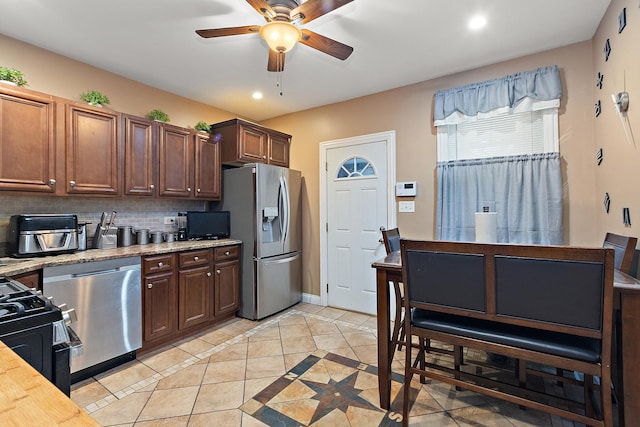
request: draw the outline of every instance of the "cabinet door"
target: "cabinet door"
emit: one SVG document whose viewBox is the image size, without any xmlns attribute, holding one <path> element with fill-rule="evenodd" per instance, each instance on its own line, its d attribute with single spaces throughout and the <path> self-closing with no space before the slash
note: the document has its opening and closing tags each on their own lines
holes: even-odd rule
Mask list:
<svg viewBox="0 0 640 427">
<path fill-rule="evenodd" d="M 172 334 L 175 329 L 175 281 L 173 272 L 166 273 L 145 277 L 144 284 L 144 313 L 143 317 L 144 323 L 144 341 L 148 341 L 160 338 Z"/>
<path fill-rule="evenodd" d="M 210 320 L 212 316 L 211 307 L 211 290 L 213 286 L 213 279 L 211 273 L 210 266 L 206 266 L 179 271 L 178 322 L 178 329 L 182 329 Z"/>
<path fill-rule="evenodd" d="M 289 165 L 289 151 L 290 139 L 285 136 L 277 134 L 269 134 L 269 158 L 268 163 L 279 166 L 288 167 Z"/>
<path fill-rule="evenodd" d="M 219 316 L 235 312 L 239 306 L 239 260 L 215 263 L 215 286 L 214 284 L 215 294 L 214 299 L 215 307 L 214 316 Z"/>
<path fill-rule="evenodd" d="M 193 151 L 190 130 L 170 125 L 162 124 L 159 127 L 159 196 L 184 197 L 190 197 L 192 194 L 192 186 L 191 173 L 193 161 Z"/>
<path fill-rule="evenodd" d="M 207 137 L 196 133 L 195 138 L 195 174 L 194 178 L 195 182 L 195 197 L 208 200 L 220 200 L 221 196 L 221 173 L 220 144 Z"/>
<path fill-rule="evenodd" d="M 155 142 L 154 122 L 147 119 L 125 115 L 123 119 L 124 125 L 124 149 L 125 153 L 124 162 L 124 193 L 128 195 L 145 196 L 155 196 L 155 159 L 154 152 Z"/>
<path fill-rule="evenodd" d="M 241 124 L 239 125 L 238 146 L 238 154 L 239 160 L 246 162 L 258 162 L 265 163 L 267 160 L 267 133 L 258 128 Z"/>
<path fill-rule="evenodd" d="M 50 98 L 34 94 L 22 93 L 18 90 L 6 89 L 2 88 L 0 95 L 0 190 L 7 190 L 51 193 L 55 192 L 55 128 L 54 124 L 55 102 Z"/>
<path fill-rule="evenodd" d="M 66 104 L 66 190 L 68 194 L 85 194 L 118 195 L 118 133 L 117 128 L 118 114 L 105 109 L 100 111 L 96 108 L 70 104 Z"/>
</svg>

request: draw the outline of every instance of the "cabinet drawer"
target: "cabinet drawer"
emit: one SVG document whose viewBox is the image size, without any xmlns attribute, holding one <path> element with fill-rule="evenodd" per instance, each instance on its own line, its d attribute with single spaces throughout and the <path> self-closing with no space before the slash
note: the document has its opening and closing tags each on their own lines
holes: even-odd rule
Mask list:
<svg viewBox="0 0 640 427">
<path fill-rule="evenodd" d="M 214 248 L 214 257 L 215 261 L 223 261 L 229 259 L 237 259 L 239 256 L 239 246 L 235 245 L 236 246 L 229 246 Z"/>
<path fill-rule="evenodd" d="M 169 254 L 170 255 L 163 255 L 148 257 L 143 257 L 143 271 L 145 275 L 147 275 L 159 272 L 171 271 L 173 267 L 174 262 L 173 255 Z"/>
<path fill-rule="evenodd" d="M 210 250 L 206 249 L 207 250 L 199 250 L 184 252 L 178 254 L 178 264 L 180 269 L 185 268 L 196 266 L 204 265 L 208 264 L 211 260 L 211 255 Z"/>
</svg>

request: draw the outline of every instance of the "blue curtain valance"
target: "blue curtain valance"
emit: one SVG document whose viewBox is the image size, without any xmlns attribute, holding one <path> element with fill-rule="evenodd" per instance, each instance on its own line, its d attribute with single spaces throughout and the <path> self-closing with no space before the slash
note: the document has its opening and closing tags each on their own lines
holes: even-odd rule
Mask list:
<svg viewBox="0 0 640 427">
<path fill-rule="evenodd" d="M 528 98 L 534 101 L 555 101 L 555 103 L 541 108 L 548 108 L 553 105 L 558 106 L 562 93 L 561 82 L 557 65 L 539 68 L 535 70 L 522 72 L 482 82 L 437 91 L 434 100 L 434 122 L 436 126 L 444 124 L 447 117 L 456 114 L 469 117 L 473 117 L 496 110 L 512 110 L 522 101 Z"/>
</svg>

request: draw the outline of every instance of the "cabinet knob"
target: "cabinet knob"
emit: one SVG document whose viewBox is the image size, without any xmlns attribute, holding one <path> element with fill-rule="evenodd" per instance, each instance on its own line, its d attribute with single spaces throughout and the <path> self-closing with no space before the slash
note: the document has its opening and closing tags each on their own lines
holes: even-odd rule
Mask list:
<svg viewBox="0 0 640 427">
<path fill-rule="evenodd" d="M 56 184 L 56 180 L 54 179 L 49 179 L 49 186 L 50 184 L 52 186 Z"/>
<path fill-rule="evenodd" d="M 150 186 L 150 189 L 154 189 L 155 187 L 154 183 L 153 185 L 152 183 Z"/>
<path fill-rule="evenodd" d="M 72 181 L 69 182 L 69 185 L 72 187 L 76 185 L 76 182 L 72 180 Z"/>
<path fill-rule="evenodd" d="M 211 272 L 207 272 L 207 276 L 210 277 L 211 277 Z"/>
<path fill-rule="evenodd" d="M 187 190 L 189 192 L 193 191 L 192 190 L 191 187 L 188 187 Z"/>
<path fill-rule="evenodd" d="M 164 266 L 163 262 L 158 262 L 158 267 L 163 267 Z"/>
<path fill-rule="evenodd" d="M 217 274 L 220 274 L 221 272 L 220 268 L 219 270 L 218 268 L 216 271 Z"/>
<path fill-rule="evenodd" d="M 225 251 L 225 255 L 228 256 L 230 255 L 230 251 Z"/>
<path fill-rule="evenodd" d="M 199 194 L 201 191 L 201 189 L 199 188 L 196 190 Z"/>
<path fill-rule="evenodd" d="M 152 289 L 153 288 L 153 284 L 152 283 L 148 283 L 147 286 L 148 289 Z"/>
<path fill-rule="evenodd" d="M 198 256 L 194 256 L 194 261 L 198 261 L 199 259 L 199 257 Z"/>
<path fill-rule="evenodd" d="M 266 155 L 262 155 L 264 156 L 261 158 L 266 159 Z"/>
</svg>

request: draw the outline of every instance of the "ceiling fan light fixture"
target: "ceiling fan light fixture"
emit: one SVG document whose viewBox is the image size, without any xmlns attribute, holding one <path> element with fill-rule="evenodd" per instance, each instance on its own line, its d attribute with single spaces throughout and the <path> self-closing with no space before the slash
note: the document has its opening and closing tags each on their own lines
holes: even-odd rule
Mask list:
<svg viewBox="0 0 640 427">
<path fill-rule="evenodd" d="M 300 38 L 302 34 L 299 28 L 289 22 L 281 21 L 273 21 L 263 25 L 260 29 L 260 35 L 267 43 L 271 49 L 277 52 L 285 53 L 291 50 Z"/>
</svg>

